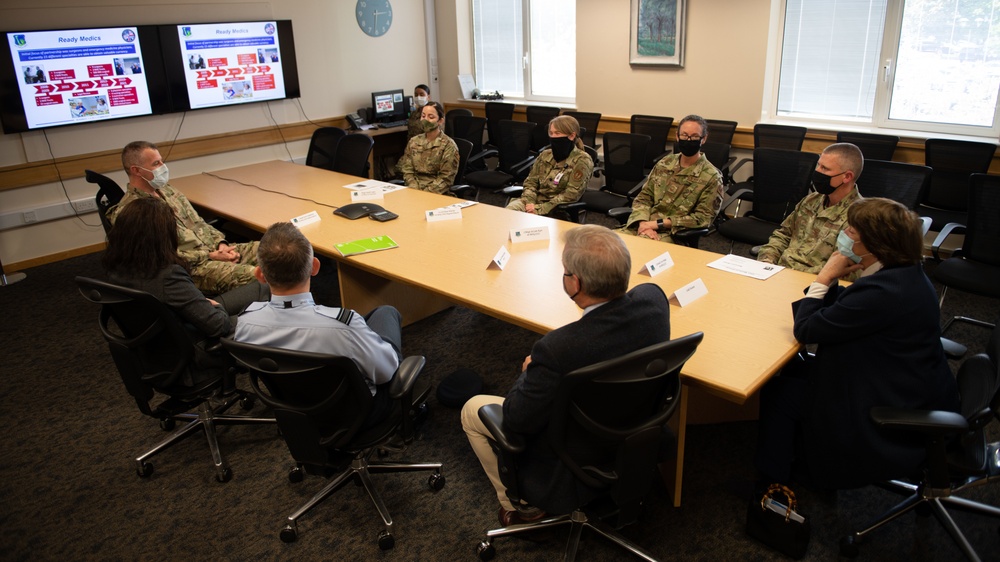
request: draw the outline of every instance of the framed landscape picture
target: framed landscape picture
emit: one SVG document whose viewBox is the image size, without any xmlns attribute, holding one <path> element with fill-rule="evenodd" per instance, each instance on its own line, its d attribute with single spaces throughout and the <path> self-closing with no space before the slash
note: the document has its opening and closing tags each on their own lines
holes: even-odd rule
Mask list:
<svg viewBox="0 0 1000 562">
<path fill-rule="evenodd" d="M 685 6 L 686 0 L 631 0 L 630 64 L 635 65 L 683 67 L 684 60 L 685 17 L 686 13 Z"/>
</svg>

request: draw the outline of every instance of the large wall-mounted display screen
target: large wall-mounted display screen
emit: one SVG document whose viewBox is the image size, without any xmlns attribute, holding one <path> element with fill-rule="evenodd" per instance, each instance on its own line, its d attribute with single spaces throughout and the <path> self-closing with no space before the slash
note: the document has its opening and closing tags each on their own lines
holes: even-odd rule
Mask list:
<svg viewBox="0 0 1000 562">
<path fill-rule="evenodd" d="M 5 32 L 8 47 L 0 58 L 0 114 L 5 132 L 19 132 L 34 129 L 167 112 L 169 108 L 156 27 L 113 27 L 75 30 Z"/>
<path fill-rule="evenodd" d="M 279 99 L 300 96 L 291 21 L 274 21 L 244 22 L 201 24 L 184 24 L 160 28 L 161 38 L 174 110 L 196 109 Z"/>
</svg>

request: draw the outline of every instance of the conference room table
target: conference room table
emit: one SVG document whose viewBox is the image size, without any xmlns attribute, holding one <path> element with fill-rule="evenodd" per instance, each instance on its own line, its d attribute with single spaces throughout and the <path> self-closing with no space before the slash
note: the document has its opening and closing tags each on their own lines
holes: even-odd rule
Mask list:
<svg viewBox="0 0 1000 562">
<path fill-rule="evenodd" d="M 372 201 L 399 215 L 398 219 L 382 223 L 366 218 L 351 220 L 331 214 L 334 209 L 351 202 L 351 190 L 343 186 L 366 180 L 288 162 L 272 161 L 173 179 L 171 183 L 196 205 L 262 233 L 270 224 L 317 211 L 320 221 L 300 227 L 318 253 L 337 260 L 342 305 L 365 313 L 380 304 L 391 304 L 401 311 L 406 325 L 457 304 L 541 334 L 580 319 L 582 312 L 562 291 L 561 234 L 579 225 L 480 203 L 461 210 L 461 219 L 428 222 L 424 213 L 462 200 L 407 188 L 385 194 L 382 200 Z M 683 307 L 671 304 L 671 336 L 676 337 L 700 331 L 705 333 L 703 343 L 683 368 L 681 401 L 671 423 L 677 438 L 677 461 L 661 469 L 675 505 L 680 505 L 687 423 L 692 413 L 701 421 L 713 421 L 726 404 L 741 406 L 801 348 L 792 335 L 791 303 L 799 299 L 815 275 L 785 269 L 763 281 L 706 266 L 722 255 L 633 236 L 623 236 L 632 258 L 631 286 L 655 282 L 668 295 L 700 278 L 709 292 Z M 342 257 L 335 244 L 386 235 L 399 245 L 393 249 Z M 511 231 L 545 226 L 550 238 L 515 243 L 510 240 Z M 668 251 L 675 265 L 654 276 L 643 272 L 645 264 Z M 511 254 L 503 269 L 491 265 L 501 247 Z M 701 404 L 688 403 L 691 395 L 702 396 Z M 580 342 L 584 345 L 597 345 L 601 342 Z M 701 411 L 689 412 L 689 405 Z"/>
</svg>

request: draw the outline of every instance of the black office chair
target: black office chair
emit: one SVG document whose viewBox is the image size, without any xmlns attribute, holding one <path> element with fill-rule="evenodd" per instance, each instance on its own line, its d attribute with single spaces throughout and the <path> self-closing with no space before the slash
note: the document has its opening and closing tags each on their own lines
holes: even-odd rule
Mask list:
<svg viewBox="0 0 1000 562">
<path fill-rule="evenodd" d="M 701 150 L 706 157 L 719 171 L 722 177 L 723 185 L 728 185 L 731 181 L 730 167 L 736 161 L 736 157 L 730 155 L 731 151 L 731 145 L 726 143 L 716 142 L 709 140 L 702 145 Z"/>
<path fill-rule="evenodd" d="M 941 307 L 950 287 L 963 291 L 992 298 L 1000 298 L 1000 176 L 981 174 L 972 174 L 968 191 L 968 219 L 966 224 L 950 223 L 943 228 L 932 244 L 932 256 L 940 261 L 940 248 L 951 234 L 965 234 L 961 247 L 953 251 L 950 257 L 937 265 L 932 276 L 943 285 L 940 301 Z M 954 321 L 959 321 L 993 329 L 994 324 L 966 316 L 955 316 L 947 321 L 942 329 L 942 333 L 948 329 Z"/>
<path fill-rule="evenodd" d="M 899 137 L 894 135 L 847 132 L 837 132 L 837 143 L 850 143 L 856 145 L 861 151 L 866 163 L 870 160 L 876 160 L 891 161 L 899 141 Z"/>
<path fill-rule="evenodd" d="M 497 125 L 497 131 L 501 140 L 498 148 L 498 164 L 495 170 L 472 171 L 465 174 L 465 182 L 478 188 L 497 191 L 516 182 L 522 181 L 527 176 L 536 157 L 535 153 L 531 150 L 533 133 L 536 127 L 534 123 L 506 120 L 501 120 Z"/>
<path fill-rule="evenodd" d="M 914 510 L 930 510 L 970 561 L 981 560 L 947 509 L 954 508 L 967 513 L 1000 517 L 1000 508 L 965 498 L 958 495 L 968 490 L 1000 480 L 1000 443 L 986 443 L 985 427 L 1000 414 L 1000 396 L 998 380 L 998 367 L 986 353 L 968 358 L 961 366 L 957 378 L 961 400 L 961 412 L 914 410 L 890 407 L 871 408 L 871 417 L 875 424 L 888 431 L 907 432 L 926 443 L 927 456 L 919 476 L 899 475 L 903 478 L 879 486 L 907 497 L 862 529 L 841 539 L 840 554 L 852 558 L 858 556 L 860 543 L 876 530 Z"/>
<path fill-rule="evenodd" d="M 630 119 L 630 133 L 650 136 L 650 144 L 647 150 L 644 166 L 647 174 L 659 159 L 669 153 L 667 146 L 670 142 L 670 130 L 673 123 L 673 117 L 658 116 L 633 114 Z"/>
<path fill-rule="evenodd" d="M 602 147 L 596 142 L 600 120 L 602 116 L 601 113 L 591 112 L 569 111 L 565 111 L 561 114 L 574 117 L 578 122 L 581 128 L 581 138 L 586 146 L 592 147 L 596 150 Z"/>
<path fill-rule="evenodd" d="M 917 210 L 918 205 L 923 199 L 929 184 L 931 169 L 926 166 L 881 160 L 870 160 L 866 159 L 860 176 L 857 181 L 861 194 L 865 197 L 884 197 L 898 202 L 913 210 Z"/>
<path fill-rule="evenodd" d="M 993 143 L 939 139 L 926 139 L 925 144 L 925 164 L 933 169 L 930 184 L 925 197 L 917 211 L 921 216 L 928 216 L 933 219 L 932 230 L 939 231 L 947 224 L 953 222 L 966 223 L 969 182 L 970 174 L 988 172 L 997 146 Z"/>
<path fill-rule="evenodd" d="M 648 135 L 640 134 L 608 132 L 604 135 L 603 142 L 605 184 L 598 190 L 586 190 L 580 199 L 588 210 L 607 214 L 610 209 L 620 207 L 630 207 L 635 196 L 639 192 L 633 190 L 646 176 L 645 166 L 647 162 L 646 156 L 651 140 Z"/>
<path fill-rule="evenodd" d="M 323 127 L 316 129 L 313 133 L 308 150 L 305 165 L 335 171 L 335 165 L 338 145 L 343 138 L 347 136 L 347 132 L 343 129 L 338 127 Z"/>
<path fill-rule="evenodd" d="M 487 135 L 486 148 L 495 149 L 499 149 L 499 144 L 501 136 L 498 126 L 500 121 L 505 120 L 512 120 L 515 107 L 515 104 L 502 102 L 488 101 L 484 107 L 487 123 L 486 127 Z"/>
<path fill-rule="evenodd" d="M 111 178 L 88 169 L 85 172 L 85 178 L 87 182 L 97 184 L 99 187 L 95 200 L 100 220 L 107 235 L 112 226 L 110 221 L 107 216 L 107 211 L 113 206 L 119 203 L 124 195 L 124 190 Z"/>
<path fill-rule="evenodd" d="M 740 190 L 729 196 L 722 204 L 723 210 L 734 201 L 753 192 L 753 209 L 744 216 L 718 222 L 718 232 L 731 240 L 731 251 L 736 241 L 748 243 L 755 246 L 767 243 L 772 233 L 791 212 L 801 199 L 808 193 L 811 177 L 819 158 L 816 154 L 790 150 L 770 148 L 756 148 L 754 152 L 755 188 L 751 190 Z"/>
<path fill-rule="evenodd" d="M 136 473 L 141 477 L 149 477 L 155 468 L 147 459 L 203 428 L 213 459 L 218 482 L 228 482 L 233 475 L 220 450 L 215 428 L 220 425 L 251 424 L 274 424 L 276 419 L 224 414 L 238 400 L 245 411 L 253 408 L 254 396 L 237 389 L 215 408 L 209 402 L 223 387 L 232 385 L 233 363 L 225 353 L 202 341 L 193 328 L 184 325 L 175 312 L 148 293 L 84 277 L 75 277 L 79 291 L 89 301 L 100 305 L 99 326 L 124 384 L 143 414 L 159 420 L 161 429 L 173 430 L 177 421 L 186 422 L 182 427 L 148 451 L 135 458 Z"/>
<path fill-rule="evenodd" d="M 709 130 L 709 141 L 732 145 L 733 138 L 738 125 L 738 121 L 711 119 L 705 119 Z"/>
<path fill-rule="evenodd" d="M 352 359 L 333 355 L 288 350 L 249 344 L 226 339 L 221 342 L 239 364 L 249 370 L 251 383 L 261 400 L 274 410 L 282 435 L 296 463 L 288 475 L 291 482 L 301 482 L 304 472 L 331 478 L 330 482 L 306 503 L 289 516 L 279 536 L 285 543 L 297 540 L 296 520 L 351 479 L 363 486 L 382 517 L 385 526 L 376 539 L 380 548 L 386 551 L 394 546 L 392 518 L 370 478 L 370 473 L 387 472 L 434 471 L 427 482 L 435 492 L 445 485 L 440 463 L 411 463 L 370 461 L 372 454 L 404 449 L 414 438 L 414 418 L 430 389 L 415 394 L 416 381 L 425 361 L 423 357 L 405 357 L 389 385 L 392 408 L 387 416 L 369 427 L 364 426 L 374 402 L 363 374 Z"/>
<path fill-rule="evenodd" d="M 487 122 L 486 118 L 471 116 L 458 115 L 448 122 L 452 128 L 453 134 L 447 135 L 454 139 L 463 139 L 469 141 L 473 147 L 470 153 L 468 164 L 468 171 L 482 171 L 487 169 L 486 159 L 497 156 L 498 150 L 484 148 L 483 139 L 485 129 Z"/>
<path fill-rule="evenodd" d="M 800 151 L 808 129 L 802 127 L 758 123 L 754 128 L 754 148 L 771 148 Z M 744 192 L 740 198 L 735 198 L 737 206 L 733 216 L 739 216 L 740 201 L 754 201 L 754 194 L 756 167 L 753 174 L 743 182 L 731 183 L 727 188 L 727 194 L 732 195 L 738 192 Z M 745 158 L 740 160 L 730 169 L 729 178 L 733 181 L 738 170 L 748 163 L 754 162 L 754 158 Z M 729 205 L 722 207 L 723 214 Z"/>
<path fill-rule="evenodd" d="M 454 126 L 452 120 L 454 117 L 463 116 L 472 117 L 473 113 L 470 109 L 464 108 L 455 108 L 447 111 L 445 115 L 445 129 L 444 131 L 447 136 L 454 138 Z"/>
<path fill-rule="evenodd" d="M 455 179 L 450 189 L 451 194 L 464 198 L 478 201 L 479 191 L 476 187 L 464 182 L 464 178 L 472 148 L 472 143 L 464 139 L 456 139 L 452 138 L 458 148 L 460 157 L 459 164 Z"/>
<path fill-rule="evenodd" d="M 336 157 L 332 171 L 359 177 L 368 178 L 370 174 L 370 164 L 369 160 L 374 144 L 373 138 L 368 135 L 359 133 L 345 136 L 340 140 L 336 150 Z"/>
<path fill-rule="evenodd" d="M 532 148 L 536 153 L 541 151 L 549 145 L 548 129 L 550 121 L 559 115 L 560 109 L 556 107 L 530 105 L 526 107 L 526 121 L 536 124 L 533 137 Z"/>
<path fill-rule="evenodd" d="M 479 411 L 480 418 L 495 438 L 491 443 L 498 457 L 501 478 L 514 505 L 522 500 L 551 514 L 536 522 L 489 530 L 476 550 L 481 560 L 490 560 L 495 556 L 494 538 L 566 524 L 571 526 L 564 559 L 574 560 L 583 528 L 589 528 L 632 553 L 649 560 L 654 559 L 613 530 L 636 521 L 644 498 L 655 475 L 661 436 L 679 401 L 681 389 L 679 374 L 684 364 L 695 352 L 703 337 L 700 331 L 681 338 L 647 347 L 620 357 L 576 370 L 561 378 L 544 434 L 534 438 L 546 440 L 563 465 L 588 491 L 587 495 L 597 498 L 567 514 L 555 514 L 549 506 L 538 504 L 536 499 L 522 495 L 522 481 L 518 472 L 519 456 L 527 447 L 526 438 L 504 427 L 502 406 L 494 404 L 483 406 Z M 615 521 L 609 526 L 595 514 L 608 503 Z"/>
</svg>

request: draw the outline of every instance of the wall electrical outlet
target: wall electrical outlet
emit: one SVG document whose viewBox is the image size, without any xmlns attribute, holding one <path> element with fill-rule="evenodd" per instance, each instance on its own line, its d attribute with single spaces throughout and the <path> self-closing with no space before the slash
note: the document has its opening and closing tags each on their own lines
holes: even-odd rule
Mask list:
<svg viewBox="0 0 1000 562">
<path fill-rule="evenodd" d="M 22 215 L 24 223 L 27 224 L 37 222 L 38 219 L 35 211 L 25 211 Z"/>
<path fill-rule="evenodd" d="M 74 207 L 78 213 L 87 212 L 92 212 L 97 210 L 96 200 L 92 199 L 84 199 L 73 202 Z"/>
</svg>

